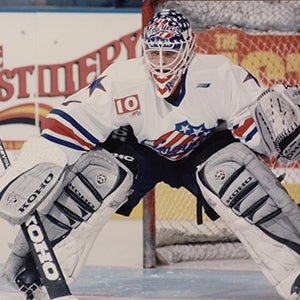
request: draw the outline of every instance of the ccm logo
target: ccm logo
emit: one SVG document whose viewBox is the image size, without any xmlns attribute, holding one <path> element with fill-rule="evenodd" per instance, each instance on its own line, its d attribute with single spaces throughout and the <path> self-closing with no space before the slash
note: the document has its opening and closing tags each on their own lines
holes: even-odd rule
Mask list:
<svg viewBox="0 0 300 300">
<path fill-rule="evenodd" d="M 115 105 L 117 112 L 117 114 L 124 114 L 133 112 L 137 110 L 140 110 L 140 105 L 138 97 L 139 96 L 135 94 L 135 95 L 128 96 L 124 98 L 117 99 L 113 100 L 115 101 Z"/>
<path fill-rule="evenodd" d="M 45 242 L 43 233 L 41 229 L 38 224 L 38 222 L 34 215 L 26 222 L 27 230 L 29 237 L 32 242 L 36 252 L 46 278 L 51 281 L 58 280 L 59 278 L 59 272 L 53 260 L 52 256 L 46 243 Z"/>
</svg>

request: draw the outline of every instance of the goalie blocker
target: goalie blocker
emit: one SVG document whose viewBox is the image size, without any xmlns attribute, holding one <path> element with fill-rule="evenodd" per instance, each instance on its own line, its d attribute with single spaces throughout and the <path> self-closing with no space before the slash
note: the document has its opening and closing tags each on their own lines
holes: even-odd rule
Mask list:
<svg viewBox="0 0 300 300">
<path fill-rule="evenodd" d="M 232 143 L 214 154 L 203 164 L 197 167 L 197 182 L 206 200 L 232 229 L 251 255 L 270 282 L 285 300 L 300 299 L 300 223 L 300 209 L 295 202 L 291 199 L 286 191 L 274 175 L 263 162 L 259 160 L 251 150 L 241 143 Z"/>
</svg>

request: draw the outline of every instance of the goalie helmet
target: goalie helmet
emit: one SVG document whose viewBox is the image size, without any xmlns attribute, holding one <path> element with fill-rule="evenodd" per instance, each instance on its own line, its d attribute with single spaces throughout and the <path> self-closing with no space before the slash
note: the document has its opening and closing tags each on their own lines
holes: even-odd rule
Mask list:
<svg viewBox="0 0 300 300">
<path fill-rule="evenodd" d="M 172 95 L 178 84 L 183 74 L 184 74 L 192 59 L 194 54 L 195 36 L 192 32 L 191 25 L 185 16 L 180 13 L 173 10 L 162 10 L 153 17 L 144 31 L 143 38 L 143 47 L 145 63 L 146 67 L 149 71 L 156 87 L 157 92 L 157 96 L 165 98 Z"/>
</svg>

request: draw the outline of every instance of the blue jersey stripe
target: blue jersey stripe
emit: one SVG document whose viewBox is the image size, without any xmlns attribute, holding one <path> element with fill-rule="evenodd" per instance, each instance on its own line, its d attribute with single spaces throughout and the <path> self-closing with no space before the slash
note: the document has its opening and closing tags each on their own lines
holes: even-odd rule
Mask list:
<svg viewBox="0 0 300 300">
<path fill-rule="evenodd" d="M 68 122 L 82 134 L 92 143 L 95 144 L 99 142 L 99 140 L 95 137 L 88 131 L 82 126 L 73 118 L 70 115 L 63 111 L 58 109 L 54 109 L 49 113 L 58 115 L 64 119 Z"/>
<path fill-rule="evenodd" d="M 252 129 L 246 137 L 245 140 L 246 142 L 250 141 L 257 132 L 257 127 L 255 127 L 254 129 L 253 127 L 253 131 Z"/>
</svg>

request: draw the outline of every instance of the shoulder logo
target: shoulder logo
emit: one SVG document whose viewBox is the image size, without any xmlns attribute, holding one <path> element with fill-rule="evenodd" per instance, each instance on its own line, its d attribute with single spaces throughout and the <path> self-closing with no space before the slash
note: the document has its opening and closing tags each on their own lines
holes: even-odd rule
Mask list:
<svg viewBox="0 0 300 300">
<path fill-rule="evenodd" d="M 210 87 L 211 83 L 199 83 L 199 85 L 198 83 L 196 87 L 199 88 L 206 88 Z"/>
<path fill-rule="evenodd" d="M 105 92 L 106 92 L 106 90 L 103 85 L 102 82 L 103 79 L 107 77 L 107 76 L 108 75 L 97 78 L 94 82 L 90 84 L 89 89 L 89 95 L 92 96 L 92 95 L 96 89 L 99 89 Z"/>
<path fill-rule="evenodd" d="M 122 98 L 114 99 L 116 110 L 118 115 L 130 113 L 135 113 L 140 110 L 140 104 L 139 99 L 137 94 L 132 95 Z"/>
<path fill-rule="evenodd" d="M 250 72 L 246 71 L 247 73 L 246 77 L 244 78 L 243 83 L 244 83 L 250 80 L 254 80 L 254 81 L 260 88 L 260 84 L 257 78 L 253 76 Z"/>
</svg>

